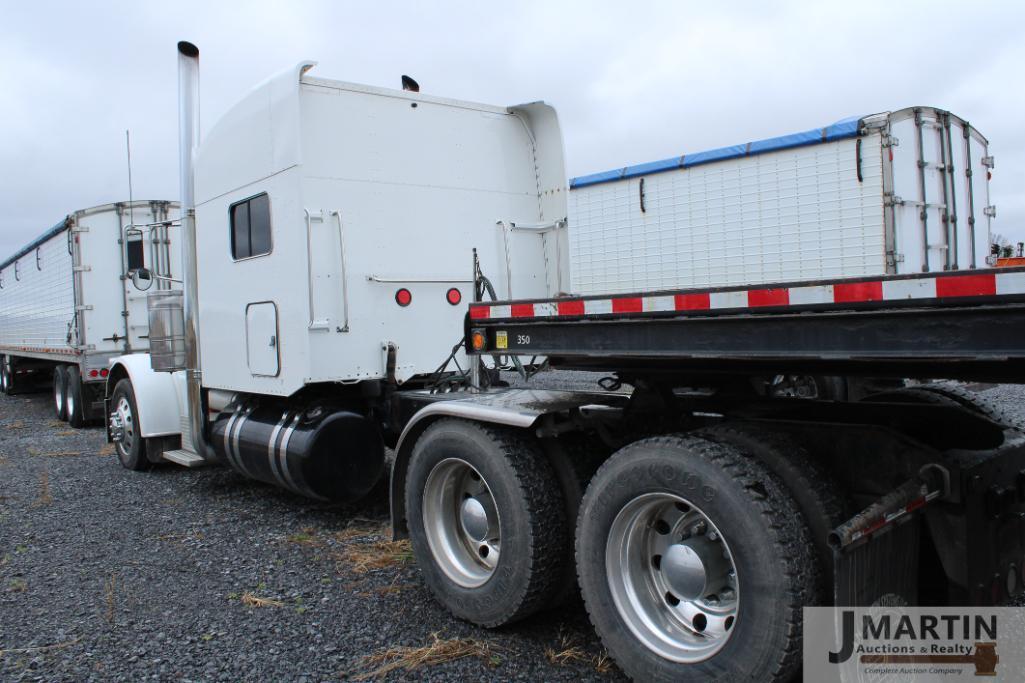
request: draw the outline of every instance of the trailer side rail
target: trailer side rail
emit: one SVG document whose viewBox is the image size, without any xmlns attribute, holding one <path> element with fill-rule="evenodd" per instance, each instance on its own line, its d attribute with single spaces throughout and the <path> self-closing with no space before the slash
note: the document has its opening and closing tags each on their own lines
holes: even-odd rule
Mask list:
<svg viewBox="0 0 1025 683">
<path fill-rule="evenodd" d="M 968 272 L 815 282 L 556 299 L 540 301 L 476 303 L 469 306 L 467 350 L 518 355 L 547 356 L 555 366 L 603 369 L 703 372 L 813 371 L 891 376 L 942 377 L 1025 382 L 1025 267 Z M 484 341 L 483 348 L 473 349 L 473 332 Z"/>
</svg>

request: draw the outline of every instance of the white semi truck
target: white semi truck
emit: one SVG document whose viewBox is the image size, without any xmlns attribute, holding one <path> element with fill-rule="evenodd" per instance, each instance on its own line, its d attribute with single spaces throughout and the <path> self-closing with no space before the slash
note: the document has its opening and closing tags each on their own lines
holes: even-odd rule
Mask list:
<svg viewBox="0 0 1025 683">
<path fill-rule="evenodd" d="M 876 264 L 852 277 L 824 271 L 814 280 L 696 285 L 679 257 L 667 253 L 658 291 L 592 284 L 577 294 L 569 262 L 584 253 L 574 242 L 574 221 L 593 226 L 603 220 L 596 201 L 585 217 L 564 178 L 563 146 L 555 111 L 544 103 L 497 107 L 314 78 L 309 61 L 269 79 L 228 112 L 200 144 L 198 133 L 198 48 L 178 43 L 184 292 L 150 296 L 151 352 L 113 359 L 107 385 L 108 431 L 124 466 L 139 471 L 165 459 L 189 466 L 223 463 L 250 477 L 324 500 L 353 500 L 367 493 L 385 472 L 384 448 L 395 449 L 390 486 L 394 534 L 410 538 L 424 581 L 452 614 L 490 628 L 559 604 L 579 587 L 596 630 L 623 670 L 638 680 L 789 680 L 800 666 L 802 605 L 886 602 L 992 605 L 1021 592 L 1025 560 L 1025 434 L 1006 415 L 955 390 L 928 386 L 890 390 L 856 401 L 796 400 L 756 391 L 750 378 L 777 374 L 1025 380 L 1025 269 L 986 269 L 981 249 L 984 184 L 974 186 L 975 223 L 936 210 L 937 194 L 923 193 L 918 240 L 904 218 L 886 218 L 906 205 L 865 192 L 862 214 L 882 230 Z M 694 199 L 670 200 L 671 184 L 691 182 L 685 164 L 610 177 L 600 190 L 626 197 L 609 201 L 611 240 L 641 221 L 671 244 L 692 229 L 662 216 Z M 816 183 L 834 183 L 836 173 L 878 174 L 883 134 L 908 116 L 866 118 L 843 133 L 850 167 L 828 167 Z M 513 367 L 526 377 L 546 366 L 604 372 L 603 392 L 503 389 L 497 367 Z M 826 140 L 810 139 L 741 156 L 751 164 L 794 164 Z M 948 122 L 984 146 L 974 128 L 940 110 L 922 109 L 911 117 L 942 131 Z M 642 258 L 622 265 L 617 284 L 649 277 Z M 969 170 L 948 155 L 940 176 L 948 189 Z M 906 272 L 897 256 L 916 245 L 922 261 Z M 810 214 L 800 220 L 802 233 L 816 230 Z M 645 187 L 659 186 L 660 200 L 651 204 Z"/>
<path fill-rule="evenodd" d="M 104 387 L 111 357 L 148 350 L 146 297 L 131 281 L 133 275 L 145 270 L 155 279 L 155 289 L 166 290 L 172 288 L 171 273 L 176 272 L 180 249 L 171 247 L 171 226 L 177 223 L 178 204 L 171 201 L 138 200 L 97 206 L 71 213 L 31 243 L 0 264 L 0 391 L 10 394 L 38 387 L 52 378 L 55 415 L 78 428 L 88 420 L 103 418 Z"/>
</svg>

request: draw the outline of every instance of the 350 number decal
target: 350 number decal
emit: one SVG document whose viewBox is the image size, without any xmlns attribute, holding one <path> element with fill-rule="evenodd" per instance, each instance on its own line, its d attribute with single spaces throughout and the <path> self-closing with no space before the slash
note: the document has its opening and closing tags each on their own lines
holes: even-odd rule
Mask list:
<svg viewBox="0 0 1025 683">
<path fill-rule="evenodd" d="M 531 344 L 531 339 L 529 335 L 517 335 L 517 345 L 522 346 Z"/>
</svg>

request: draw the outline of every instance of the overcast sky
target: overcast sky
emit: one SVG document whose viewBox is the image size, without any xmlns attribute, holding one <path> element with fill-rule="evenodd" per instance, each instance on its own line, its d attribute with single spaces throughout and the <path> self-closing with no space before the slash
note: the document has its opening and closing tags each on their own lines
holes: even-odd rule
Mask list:
<svg viewBox="0 0 1025 683">
<path fill-rule="evenodd" d="M 301 1 L 283 2 L 0 2 L 0 169 L 0 260 L 76 209 L 128 198 L 124 130 L 132 132 L 134 197 L 177 199 L 176 40 L 189 39 L 201 48 L 203 131 L 208 130 L 225 110 L 267 75 L 307 58 L 320 61 L 313 75 L 396 88 L 402 73 L 413 75 L 426 93 L 498 104 L 546 100 L 560 110 L 570 176 L 821 126 L 841 118 L 918 105 L 935 105 L 969 119 L 989 140 L 996 162 L 991 189 L 998 213 L 993 232 L 1025 241 L 1025 2 L 662 2 L 483 2 L 422 3 Z"/>
</svg>

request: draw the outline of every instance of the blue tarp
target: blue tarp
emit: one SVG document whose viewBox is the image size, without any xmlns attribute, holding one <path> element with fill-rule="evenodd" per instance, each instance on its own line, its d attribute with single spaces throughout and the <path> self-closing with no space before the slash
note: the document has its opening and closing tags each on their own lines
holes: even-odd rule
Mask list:
<svg viewBox="0 0 1025 683">
<path fill-rule="evenodd" d="M 9 258 L 0 263 L 0 270 L 4 269 L 34 250 L 50 239 L 64 231 L 67 227 L 67 219 L 65 218 Z"/>
<path fill-rule="evenodd" d="M 856 137 L 859 133 L 862 117 L 849 117 L 825 127 L 757 141 L 673 157 L 657 161 L 649 162 L 574 178 L 569 181 L 571 189 L 677 169 L 769 152 Z"/>
</svg>

